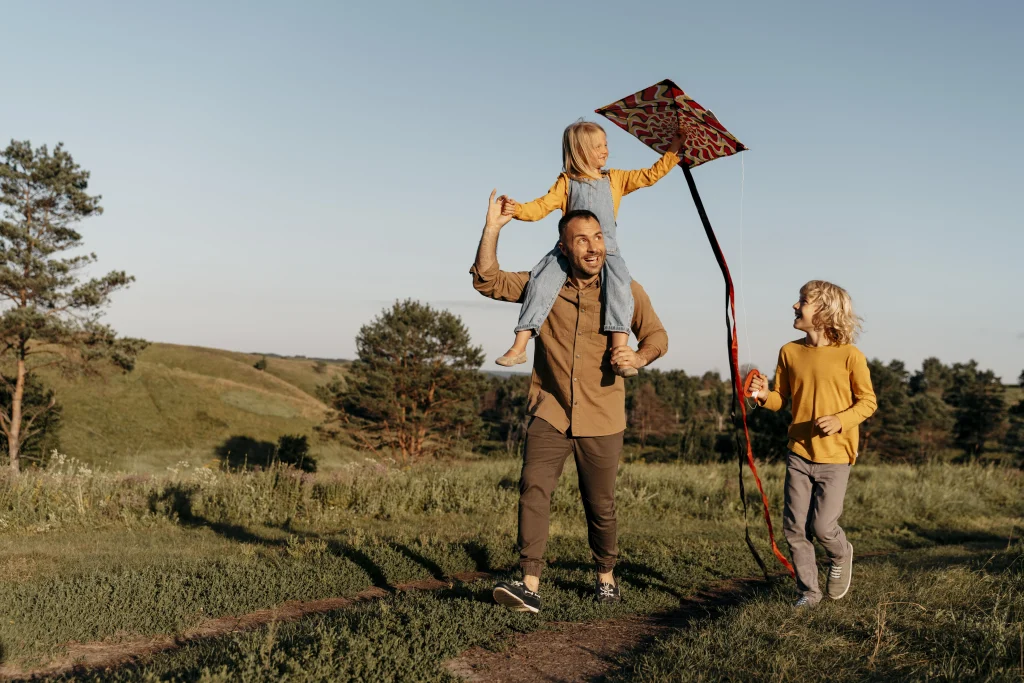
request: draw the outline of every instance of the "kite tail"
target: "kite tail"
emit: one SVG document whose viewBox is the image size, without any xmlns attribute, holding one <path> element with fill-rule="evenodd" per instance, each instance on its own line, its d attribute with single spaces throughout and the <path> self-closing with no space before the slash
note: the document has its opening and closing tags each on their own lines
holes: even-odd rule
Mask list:
<svg viewBox="0 0 1024 683">
<path fill-rule="evenodd" d="M 764 517 L 772 550 L 775 556 L 791 575 L 795 576 L 794 568 L 777 547 L 767 498 L 754 461 L 747 419 L 746 405 L 743 396 L 742 380 L 739 375 L 738 346 L 734 287 L 730 272 L 723 253 L 713 230 L 689 168 L 683 163 L 682 168 L 692 197 L 709 241 L 724 278 L 726 286 L 726 322 L 732 392 L 732 412 L 735 419 L 735 405 L 739 403 L 746 453 L 746 461 L 752 473 L 762 500 Z M 739 466 L 739 489 L 744 512 L 745 534 L 746 542 L 759 566 L 767 578 L 767 570 L 751 540 L 746 518 L 747 505 L 742 473 L 743 457 L 741 450 Z"/>
</svg>

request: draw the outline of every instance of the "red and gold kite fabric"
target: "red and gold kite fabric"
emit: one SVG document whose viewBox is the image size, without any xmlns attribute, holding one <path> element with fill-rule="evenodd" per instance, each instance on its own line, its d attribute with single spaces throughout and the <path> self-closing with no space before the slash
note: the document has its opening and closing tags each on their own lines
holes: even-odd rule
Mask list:
<svg viewBox="0 0 1024 683">
<path fill-rule="evenodd" d="M 667 149 L 681 124 L 689 124 L 689 132 L 685 146 L 681 152 L 681 164 L 691 168 L 715 159 L 732 155 L 748 149 L 722 125 L 714 114 L 691 98 L 671 80 L 667 79 L 595 111 L 625 130 L 656 151 L 663 154 Z"/>
<path fill-rule="evenodd" d="M 715 159 L 729 156 L 748 149 L 720 123 L 715 115 L 692 99 L 671 80 L 665 80 L 602 108 L 595 110 L 658 152 L 665 153 L 682 124 L 688 128 L 686 142 L 681 151 L 681 166 L 698 213 L 725 281 L 725 301 L 728 350 L 733 393 L 733 417 L 738 404 L 745 448 L 739 447 L 739 492 L 744 511 L 745 541 L 767 579 L 768 571 L 755 546 L 746 527 L 747 507 L 742 470 L 744 462 L 749 466 L 761 496 L 764 516 L 773 553 L 783 566 L 794 576 L 793 568 L 777 546 L 767 498 L 754 460 L 747 421 L 744 382 L 740 375 L 734 286 L 728 266 L 696 187 L 690 168 Z"/>
</svg>

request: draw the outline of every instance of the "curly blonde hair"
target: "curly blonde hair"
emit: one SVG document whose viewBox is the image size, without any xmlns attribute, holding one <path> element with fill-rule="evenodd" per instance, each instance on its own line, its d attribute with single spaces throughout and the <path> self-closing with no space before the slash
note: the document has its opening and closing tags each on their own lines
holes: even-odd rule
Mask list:
<svg viewBox="0 0 1024 683">
<path fill-rule="evenodd" d="M 599 124 L 579 119 L 564 130 L 562 139 L 563 159 L 563 171 L 573 178 L 589 178 L 597 180 L 602 177 L 602 172 L 592 157 L 592 150 L 597 136 L 606 134 L 604 130 Z"/>
<path fill-rule="evenodd" d="M 800 295 L 809 302 L 818 304 L 818 309 L 813 318 L 814 325 L 822 329 L 829 343 L 835 345 L 852 344 L 862 330 L 862 319 L 854 313 L 851 298 L 845 289 L 827 281 L 813 280 L 806 283 L 800 290 Z"/>
</svg>

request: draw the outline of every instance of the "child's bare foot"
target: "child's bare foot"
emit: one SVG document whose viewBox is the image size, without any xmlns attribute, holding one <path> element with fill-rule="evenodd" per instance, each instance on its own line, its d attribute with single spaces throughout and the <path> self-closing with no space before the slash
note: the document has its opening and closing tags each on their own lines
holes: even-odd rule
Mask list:
<svg viewBox="0 0 1024 683">
<path fill-rule="evenodd" d="M 513 347 L 502 356 L 495 360 L 496 364 L 505 367 L 509 367 L 524 363 L 527 361 L 527 353 L 524 351 L 520 351 L 515 347 Z"/>
</svg>

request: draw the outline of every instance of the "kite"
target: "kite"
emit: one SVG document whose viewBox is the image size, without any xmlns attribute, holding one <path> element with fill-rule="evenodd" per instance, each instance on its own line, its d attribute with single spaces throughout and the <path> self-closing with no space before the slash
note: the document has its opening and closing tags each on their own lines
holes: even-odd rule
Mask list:
<svg viewBox="0 0 1024 683">
<path fill-rule="evenodd" d="M 744 397 L 749 395 L 749 386 L 755 371 L 742 380 L 739 375 L 739 360 L 734 286 L 726 260 L 713 230 L 690 170 L 701 164 L 746 150 L 745 146 L 721 124 L 715 115 L 692 99 L 672 81 L 667 79 L 595 111 L 625 130 L 656 151 L 664 154 L 681 125 L 688 127 L 686 143 L 680 153 L 680 163 L 701 221 L 725 281 L 726 324 L 733 398 L 733 418 L 735 418 L 735 405 L 739 404 L 744 438 L 746 460 L 761 495 L 764 516 L 773 553 L 792 576 L 795 571 L 777 546 L 767 498 L 753 456 Z M 740 447 L 739 464 L 739 490 L 744 513 L 746 543 L 765 576 L 769 573 L 750 537 L 749 530 L 746 526 L 747 509 L 742 472 L 744 457 Z"/>
</svg>

